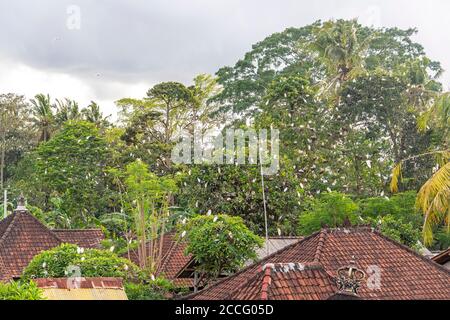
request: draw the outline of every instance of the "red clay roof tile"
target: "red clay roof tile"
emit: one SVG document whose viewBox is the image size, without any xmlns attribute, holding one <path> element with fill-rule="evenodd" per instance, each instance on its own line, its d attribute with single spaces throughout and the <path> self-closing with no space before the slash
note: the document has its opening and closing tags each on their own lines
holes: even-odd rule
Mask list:
<svg viewBox="0 0 450 320">
<path fill-rule="evenodd" d="M 261 280 L 257 278 L 263 265 L 270 263 L 302 263 L 306 265 L 313 263 L 321 265 L 323 269 L 322 274 L 313 269 L 307 269 L 300 272 L 294 272 L 288 283 L 283 276 L 275 273 L 276 278 L 271 278 L 276 281 L 277 297 L 301 299 L 315 298 L 322 299 L 326 298 L 326 290 L 317 292 L 317 287 L 336 290 L 323 272 L 335 279 L 337 270 L 355 260 L 358 267 L 366 272 L 366 281 L 362 282 L 358 295 L 363 299 L 450 299 L 450 271 L 394 241 L 369 228 L 360 228 L 330 229 L 325 229 L 287 247 L 244 269 L 230 277 L 219 281 L 207 288 L 186 298 L 193 299 L 222 299 L 240 297 L 245 293 L 251 293 L 261 289 Z M 369 278 L 377 267 L 381 275 L 379 288 L 373 288 Z M 280 293 L 285 286 L 289 290 L 284 294 Z M 249 295 L 245 298 L 256 298 L 256 296 Z M 241 285 L 246 282 L 251 288 Z M 296 287 L 303 287 L 302 291 Z"/>
<path fill-rule="evenodd" d="M 57 246 L 64 242 L 68 242 L 76 244 L 81 243 L 87 244 L 85 248 L 98 247 L 101 240 L 99 236 L 100 230 L 95 231 L 96 242 L 94 239 L 94 231 L 89 231 L 85 232 L 71 231 L 62 235 L 63 237 L 44 226 L 41 222 L 27 211 L 17 211 L 0 222 L 0 280 L 5 281 L 16 277 L 20 277 L 24 269 L 35 256 L 43 251 L 48 250 Z M 71 239 L 63 238 L 70 233 Z M 88 240 L 83 238 L 89 235 Z"/>
<path fill-rule="evenodd" d="M 99 248 L 102 240 L 104 240 L 104 235 L 101 229 L 72 229 L 68 230 L 58 229 L 52 229 L 51 231 L 55 233 L 61 240 L 61 241 L 69 243 L 76 244 L 81 247 L 86 248 Z"/>
<path fill-rule="evenodd" d="M 176 232 L 169 232 L 163 235 L 162 243 L 161 262 L 157 271 L 157 275 L 164 275 L 164 277 L 173 281 L 175 285 L 193 287 L 193 278 L 178 278 L 177 275 L 191 261 L 192 257 L 191 255 L 185 255 L 186 243 L 178 238 Z M 127 253 L 122 256 L 128 258 L 133 262 L 139 266 L 139 260 L 137 250 L 130 250 L 130 254 Z M 148 249 L 150 244 L 147 244 Z"/>
</svg>

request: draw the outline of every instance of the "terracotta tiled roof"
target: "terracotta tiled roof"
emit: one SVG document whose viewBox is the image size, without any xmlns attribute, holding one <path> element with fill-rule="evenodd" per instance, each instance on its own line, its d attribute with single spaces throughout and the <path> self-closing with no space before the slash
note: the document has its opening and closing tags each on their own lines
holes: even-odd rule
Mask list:
<svg viewBox="0 0 450 320">
<path fill-rule="evenodd" d="M 183 286 L 194 287 L 193 278 L 181 278 L 177 277 L 178 273 L 184 269 L 189 263 L 192 259 L 192 254 L 185 255 L 186 242 L 178 238 L 176 234 L 172 232 L 165 237 L 164 241 L 171 243 L 165 246 L 169 249 L 165 252 L 163 250 L 163 255 L 162 262 L 158 271 L 158 273 L 163 275 L 169 279 L 173 279 L 174 284 L 179 286 Z"/>
<path fill-rule="evenodd" d="M 366 272 L 368 278 L 377 267 L 380 271 L 380 287 L 376 289 L 369 289 L 371 282 L 363 281 L 358 294 L 363 299 L 450 299 L 450 272 L 428 259 L 421 256 L 410 249 L 392 240 L 369 228 L 358 228 L 334 229 L 325 229 L 293 244 L 244 269 L 230 277 L 219 281 L 207 288 L 189 297 L 191 299 L 226 299 L 232 291 L 237 297 L 241 294 L 238 290 L 244 290 L 243 283 L 247 283 L 256 277 L 264 265 L 268 263 L 301 263 L 306 265 L 312 263 L 321 265 L 326 274 L 334 278 L 338 269 L 349 264 L 353 259 L 360 269 Z M 322 272 L 315 281 L 323 280 L 324 275 Z"/>
<path fill-rule="evenodd" d="M 191 261 L 192 257 L 191 255 L 185 255 L 186 243 L 178 238 L 175 232 L 169 232 L 163 235 L 161 258 L 161 262 L 156 275 L 164 275 L 168 279 L 172 280 L 177 286 L 184 286 L 193 287 L 193 279 L 189 278 L 176 278 L 176 275 Z M 139 266 L 139 262 L 137 250 L 130 250 L 130 260 Z M 128 258 L 128 253 L 123 255 L 123 256 Z M 160 243 L 158 239 L 156 243 Z M 146 247 L 149 248 L 149 243 Z"/>
<path fill-rule="evenodd" d="M 99 248 L 102 240 L 104 240 L 104 235 L 101 229 L 72 229 L 68 230 L 58 229 L 51 230 L 61 239 L 61 241 L 69 243 L 76 244 L 81 247 L 86 248 Z"/>
<path fill-rule="evenodd" d="M 255 275 L 237 289 L 231 292 L 226 299 L 235 300 L 322 300 L 326 299 L 332 295 L 338 290 L 334 279 L 323 269 L 322 265 L 313 263 L 312 264 L 284 263 L 280 264 L 267 264 L 260 268 Z"/>
<path fill-rule="evenodd" d="M 0 280 L 4 281 L 16 277 L 20 277 L 24 269 L 32 259 L 36 255 L 43 251 L 48 250 L 57 246 L 64 242 L 77 243 L 59 237 L 58 234 L 49 229 L 27 211 L 17 211 L 0 222 Z M 80 239 L 86 234 L 82 233 L 78 238 Z M 76 230 L 72 235 L 73 239 L 75 237 Z M 100 244 L 98 241 L 94 246 L 96 247 Z M 87 249 L 93 246 L 86 246 Z"/>
<path fill-rule="evenodd" d="M 45 250 L 50 249 L 59 245 L 61 241 L 58 237 L 43 225 L 32 215 L 24 211 L 19 211 L 12 214 L 10 219 L 8 219 L 8 225 L 5 229 L 0 239 L 0 254 L 10 277 L 19 277 L 22 273 L 23 269 L 27 266 L 34 256 Z"/>
<path fill-rule="evenodd" d="M 183 271 L 187 268 L 192 268 L 193 264 L 192 255 L 185 255 L 186 242 L 178 238 L 175 232 L 169 232 L 164 235 L 162 250 L 162 260 L 157 272 L 158 275 L 163 275 L 167 278 L 173 281 L 176 285 L 181 286 L 194 287 L 194 281 L 193 277 L 186 277 Z M 288 245 L 301 239 L 301 237 L 270 237 L 268 246 L 270 254 Z M 130 258 L 134 263 L 139 264 L 137 250 L 132 250 L 130 253 Z M 264 248 L 257 252 L 260 259 L 261 259 L 268 255 Z M 128 257 L 128 253 L 122 256 Z"/>
<path fill-rule="evenodd" d="M 258 260 L 264 259 L 265 257 L 274 253 L 293 243 L 294 243 L 302 239 L 304 237 L 286 236 L 276 236 L 274 237 L 269 237 L 268 241 L 264 241 L 264 243 L 263 247 L 257 250 L 257 254 Z M 250 261 L 245 265 L 248 265 L 252 263 L 252 261 Z"/>
<path fill-rule="evenodd" d="M 10 278 L 8 270 L 7 271 L 5 264 L 4 266 L 3 260 L 0 255 L 0 282 L 6 281 Z"/>
</svg>

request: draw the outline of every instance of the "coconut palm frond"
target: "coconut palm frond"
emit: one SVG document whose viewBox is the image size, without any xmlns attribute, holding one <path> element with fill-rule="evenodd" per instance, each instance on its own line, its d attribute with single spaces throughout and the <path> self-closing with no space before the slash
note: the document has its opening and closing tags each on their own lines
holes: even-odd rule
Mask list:
<svg viewBox="0 0 450 320">
<path fill-rule="evenodd" d="M 424 244 L 427 245 L 431 244 L 433 240 L 433 234 L 432 225 L 429 220 L 428 215 L 425 215 L 424 223 L 423 225 L 422 232 L 422 236 Z"/>
<path fill-rule="evenodd" d="M 392 172 L 392 176 L 390 186 L 391 192 L 395 193 L 398 192 L 398 183 L 401 182 L 402 178 L 401 172 L 402 170 L 402 163 L 400 162 L 393 168 Z"/>
<path fill-rule="evenodd" d="M 424 131 L 427 129 L 428 125 L 432 124 L 438 128 L 448 128 L 450 125 L 450 92 L 446 92 L 437 97 L 434 102 L 430 107 L 430 108 L 423 113 L 421 115 L 418 119 L 418 127 L 420 131 Z"/>
<path fill-rule="evenodd" d="M 423 234 L 424 243 L 427 245 L 431 245 L 433 238 L 433 229 L 436 225 L 440 225 L 443 220 L 447 226 L 447 230 L 450 230 L 449 218 L 450 216 L 450 208 L 449 204 L 450 194 L 450 188 L 444 188 L 438 192 L 431 202 L 429 206 L 425 215 L 424 223 L 422 232 Z"/>
<path fill-rule="evenodd" d="M 445 191 L 450 188 L 450 161 L 447 164 L 443 166 L 423 185 L 419 191 L 417 198 L 417 205 L 423 212 L 427 212 L 428 209 L 432 201 L 440 192 Z"/>
<path fill-rule="evenodd" d="M 431 112 L 430 111 L 426 111 L 419 116 L 417 120 L 417 125 L 418 131 L 423 133 L 424 132 L 427 130 L 429 121 L 430 121 Z"/>
<path fill-rule="evenodd" d="M 423 229 L 423 235 L 425 244 L 430 245 L 433 238 L 433 227 L 440 223 L 441 221 L 445 220 L 449 229 L 450 195 L 450 162 L 448 162 L 437 171 L 420 189 L 417 197 L 416 206 L 425 214 L 425 219 Z"/>
</svg>

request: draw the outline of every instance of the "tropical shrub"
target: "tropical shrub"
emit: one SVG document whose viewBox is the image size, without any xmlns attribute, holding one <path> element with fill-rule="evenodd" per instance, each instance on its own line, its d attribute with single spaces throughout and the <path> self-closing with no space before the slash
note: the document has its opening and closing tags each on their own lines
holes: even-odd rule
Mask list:
<svg viewBox="0 0 450 320">
<path fill-rule="evenodd" d="M 156 278 L 156 279 L 147 283 L 143 282 L 139 283 L 134 283 L 130 282 L 125 284 L 125 289 L 127 296 L 129 300 L 164 300 L 171 296 L 173 291 L 174 291 L 174 287 L 172 283 L 166 279 L 162 278 Z"/>
<path fill-rule="evenodd" d="M 393 215 L 388 214 L 377 219 L 370 220 L 372 225 L 378 228 L 381 233 L 388 237 L 412 248 L 417 248 L 418 244 L 420 240 L 420 229 L 418 229 L 410 222 L 405 222 L 404 220 Z"/>
<path fill-rule="evenodd" d="M 198 215 L 188 221 L 187 225 L 184 226 L 181 236 L 185 236 L 188 244 L 186 250 L 186 254 L 192 254 L 197 265 L 197 271 L 201 273 L 206 279 L 214 279 L 224 273 L 236 272 L 248 259 L 257 259 L 256 249 L 262 246 L 263 242 L 262 238 L 252 233 L 246 226 L 242 218 L 219 214 L 221 215 Z"/>
<path fill-rule="evenodd" d="M 45 251 L 34 257 L 24 271 L 23 276 L 24 279 L 40 278 L 54 277 L 56 278 L 73 276 L 76 267 L 80 267 L 81 276 L 90 277 L 118 277 L 126 279 L 136 278 L 140 276 L 140 272 L 138 267 L 128 260 L 117 256 L 113 252 L 95 249 L 82 249 L 72 244 L 63 244 L 55 248 Z"/>
<path fill-rule="evenodd" d="M 381 217 L 388 215 L 391 215 L 404 220 L 404 221 L 413 223 L 414 227 L 420 228 L 423 222 L 423 218 L 420 212 L 415 208 L 416 196 L 416 192 L 414 191 L 405 192 L 396 194 L 389 198 L 387 197 L 376 197 L 361 199 L 358 203 L 362 217 L 368 217 L 372 218 Z"/>
<path fill-rule="evenodd" d="M 109 251 L 93 249 L 85 250 L 85 253 L 80 256 L 74 261 L 74 265 L 78 265 L 80 268 L 83 276 L 88 277 L 119 277 L 125 279 L 130 279 L 138 277 L 140 274 L 139 268 L 128 260 L 117 256 L 117 255 Z"/>
<path fill-rule="evenodd" d="M 27 282 L 23 281 L 20 282 L 12 281 L 8 283 L 0 283 L 0 300 L 43 300 L 44 298 L 42 295 L 42 290 L 38 288 L 35 282 L 31 281 Z"/>
<path fill-rule="evenodd" d="M 359 209 L 358 205 L 351 199 L 347 196 L 343 194 L 335 192 L 323 194 L 319 197 L 312 200 L 310 203 L 309 209 L 299 215 L 299 228 L 298 230 L 300 235 L 309 235 L 319 230 L 323 227 L 337 227 L 342 225 L 347 221 L 354 225 L 358 224 L 361 222 L 358 211 Z"/>
</svg>

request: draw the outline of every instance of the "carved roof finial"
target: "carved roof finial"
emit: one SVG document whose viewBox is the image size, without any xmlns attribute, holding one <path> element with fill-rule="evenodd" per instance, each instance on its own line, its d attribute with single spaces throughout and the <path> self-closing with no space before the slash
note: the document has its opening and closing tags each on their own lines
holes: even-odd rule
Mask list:
<svg viewBox="0 0 450 320">
<path fill-rule="evenodd" d="M 360 288 L 360 284 L 365 277 L 365 272 L 357 268 L 353 256 L 351 261 L 350 261 L 349 265 L 342 267 L 337 270 L 337 283 L 339 291 L 347 293 L 357 294 L 358 289 Z"/>
<path fill-rule="evenodd" d="M 26 208 L 26 200 L 22 192 L 21 194 L 17 201 L 17 206 L 16 211 L 24 211 L 28 210 Z"/>
</svg>

